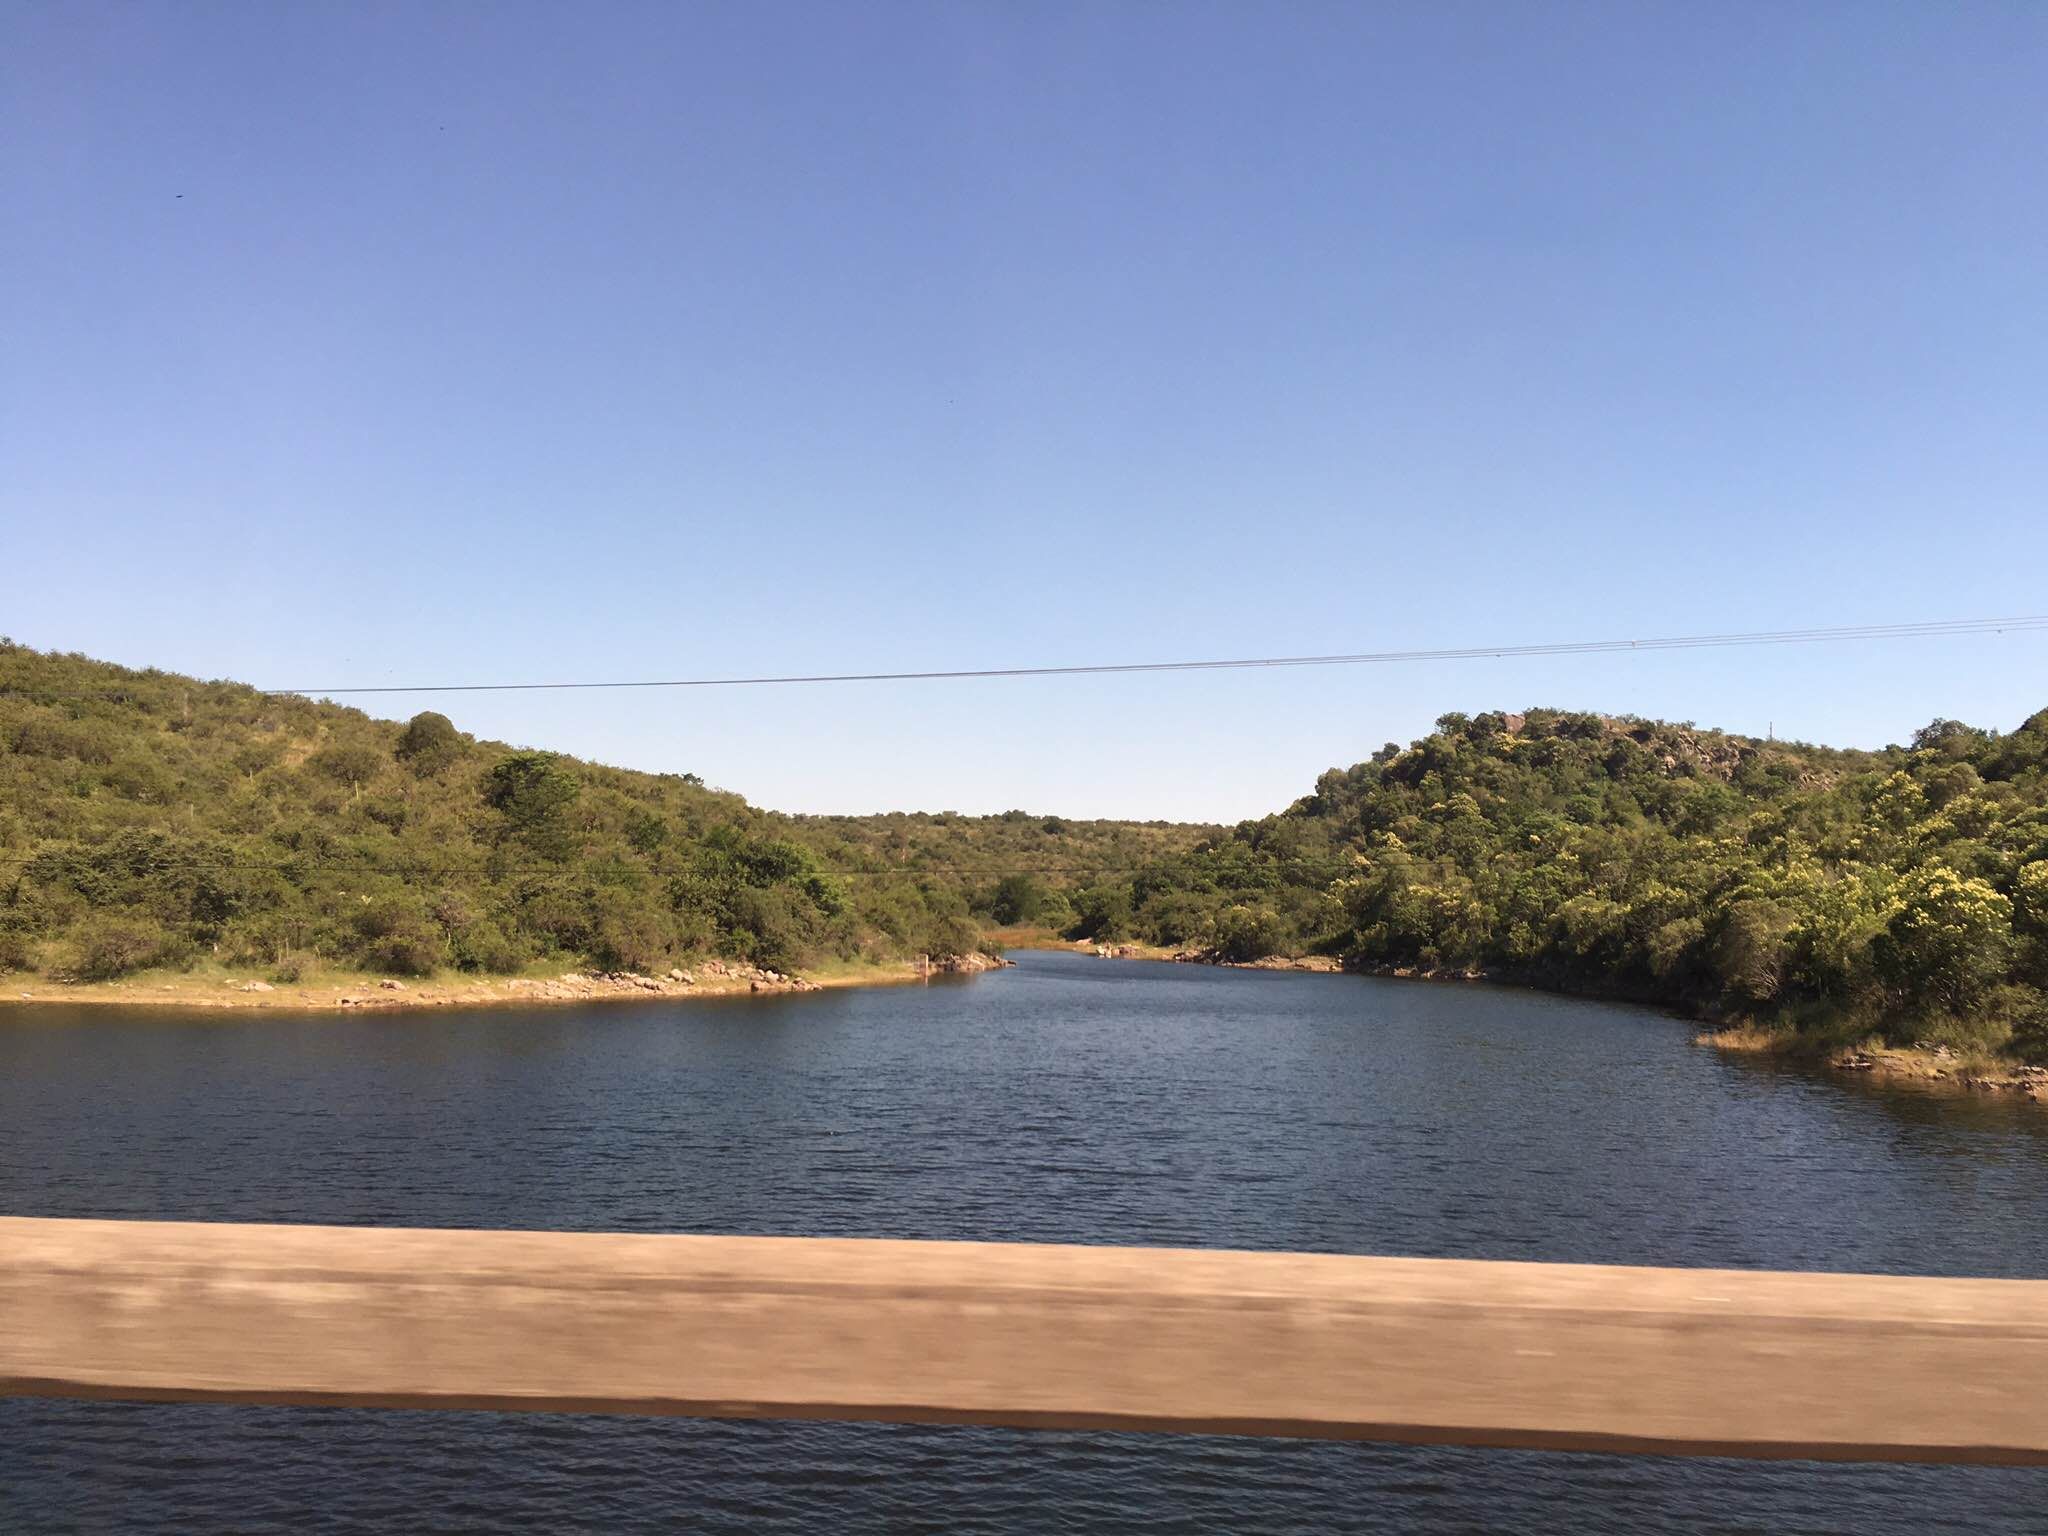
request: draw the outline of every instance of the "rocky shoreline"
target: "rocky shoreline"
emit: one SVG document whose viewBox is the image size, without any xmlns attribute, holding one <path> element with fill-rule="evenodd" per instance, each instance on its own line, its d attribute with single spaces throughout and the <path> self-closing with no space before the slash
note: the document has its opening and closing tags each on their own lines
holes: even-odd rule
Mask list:
<svg viewBox="0 0 2048 1536">
<path fill-rule="evenodd" d="M 745 990 L 750 993 L 820 991 L 819 983 L 768 968 L 732 965 L 716 959 L 702 963 L 695 972 L 673 967 L 658 978 L 630 971 L 584 973 L 571 971 L 554 978 L 512 978 L 503 983 L 506 990 L 521 998 L 540 1001 L 577 1000 L 614 996 L 684 996 Z M 346 1007 L 353 1001 L 345 998 L 340 1003 Z"/>
<path fill-rule="evenodd" d="M 1838 1073 L 1862 1075 L 1925 1090 L 1973 1093 L 2016 1094 L 2048 1106 L 2048 1067 L 1966 1057 L 1945 1046 L 1918 1048 L 1866 1045 L 1817 1054 L 1802 1050 L 1798 1037 L 1739 1025 L 1700 1033 L 1697 1042 L 1720 1050 L 1818 1063 Z"/>
<path fill-rule="evenodd" d="M 1099 958 L 1138 959 L 1236 969 L 1334 974 L 1346 969 L 1336 957 L 1323 955 L 1291 956 L 1270 956 L 1241 961 L 1221 959 L 1212 951 L 1137 944 L 1093 944 L 1083 941 L 1070 946 L 1077 951 L 1092 954 Z M 1478 973 L 1421 972 L 1403 968 L 1390 968 L 1373 974 L 1430 979 L 1484 980 Z"/>
</svg>

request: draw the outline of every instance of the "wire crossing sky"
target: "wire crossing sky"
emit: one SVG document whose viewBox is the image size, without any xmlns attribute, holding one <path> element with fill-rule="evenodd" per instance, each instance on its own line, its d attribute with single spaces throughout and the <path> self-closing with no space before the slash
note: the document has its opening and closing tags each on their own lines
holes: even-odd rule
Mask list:
<svg viewBox="0 0 2048 1536">
<path fill-rule="evenodd" d="M 1429 661 L 1565 656 L 1743 646 L 1759 646 L 2033 632 L 2048 629 L 2048 615 L 1926 622 L 1730 634 L 1505 645 L 1328 655 L 942 670 L 643 680 L 465 683 L 274 689 L 271 693 L 332 697 L 362 694 L 704 688 L 815 684 L 1021 678 L 1409 663 Z"/>
<path fill-rule="evenodd" d="M 1916 615 L 2036 613 L 2048 564 L 2048 329 L 2032 322 L 2048 289 L 2047 7 L 1832 0 L 1777 7 L 1592 0 L 1529 8 L 1460 0 L 1361 5 L 824 3 L 236 5 L 85 0 L 9 9 L 0 56 L 0 424 L 0 631 L 23 643 L 216 678 L 390 689 L 591 679 L 689 682 L 688 690 L 476 687 L 440 705 L 476 734 L 710 780 L 781 810 L 945 809 L 1227 820 L 1265 812 L 1444 713 L 1545 706 L 1644 715 L 1856 747 L 1899 741 L 1937 715 L 2007 729 L 2048 702 L 2048 633 L 2012 628 L 1909 644 L 1707 644 L 1664 650 L 1543 648 L 1546 636 L 1698 636 L 1881 627 Z M 729 681 L 978 670 L 1016 659 L 1003 688 L 755 688 Z M 1091 674 L 1151 658 L 1249 658 L 1259 665 Z M 1402 665 L 1263 663 L 1397 654 Z M 361 704 L 409 714 L 411 698 L 361 691 Z"/>
</svg>

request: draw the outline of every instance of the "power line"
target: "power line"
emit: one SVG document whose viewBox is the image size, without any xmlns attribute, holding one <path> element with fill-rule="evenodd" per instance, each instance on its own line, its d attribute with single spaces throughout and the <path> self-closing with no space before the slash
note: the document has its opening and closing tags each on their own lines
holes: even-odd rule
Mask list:
<svg viewBox="0 0 2048 1536">
<path fill-rule="evenodd" d="M 355 686 L 263 690 L 274 695 L 329 696 L 378 694 L 708 688 L 876 682 L 899 682 L 1291 668 L 1603 654 L 1627 652 L 1959 636 L 2048 630 L 2048 615 L 1661 637 L 1336 654 L 1180 661 L 851 673 L 704 677 L 669 679 Z"/>
</svg>

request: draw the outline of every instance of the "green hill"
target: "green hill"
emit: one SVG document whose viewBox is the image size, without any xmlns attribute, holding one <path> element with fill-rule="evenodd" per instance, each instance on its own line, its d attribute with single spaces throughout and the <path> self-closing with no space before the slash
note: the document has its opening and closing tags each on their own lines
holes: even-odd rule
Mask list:
<svg viewBox="0 0 2048 1536">
<path fill-rule="evenodd" d="M 1567 990 L 1672 1003 L 1708 1016 L 1790 1024 L 1827 1043 L 1868 1035 L 2048 1061 L 2048 710 L 2006 735 L 1939 720 L 1883 753 L 1839 751 L 1638 720 L 1534 709 L 1523 715 L 1444 716 L 1432 736 L 1322 777 L 1303 801 L 1137 874 L 1076 892 L 1077 934 L 1105 939 L 1130 936 L 1240 962 L 1268 954 L 1327 954 L 1359 969 L 1470 972 Z"/>
<path fill-rule="evenodd" d="M 444 968 L 494 973 L 560 960 L 607 970 L 652 971 L 697 955 L 718 954 L 784 970 L 825 961 L 965 953 L 979 945 L 987 922 L 1069 921 L 1061 891 L 1081 881 L 1182 851 L 1216 828 L 1069 820 L 1030 814 L 791 817 L 763 811 L 690 775 L 633 772 L 469 738 L 436 712 L 395 724 L 340 706 L 0 644 L 0 966 L 84 980 L 206 959 L 285 972 L 313 961 L 416 976 Z"/>
</svg>

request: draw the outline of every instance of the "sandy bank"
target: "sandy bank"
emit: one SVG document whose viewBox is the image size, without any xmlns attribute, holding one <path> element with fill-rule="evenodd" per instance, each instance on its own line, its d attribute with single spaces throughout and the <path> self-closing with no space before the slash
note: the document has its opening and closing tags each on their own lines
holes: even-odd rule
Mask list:
<svg viewBox="0 0 2048 1536">
<path fill-rule="evenodd" d="M 843 987 L 915 984 L 938 975 L 970 974 L 1011 963 L 980 955 L 942 957 L 931 962 L 909 961 L 831 966 L 801 976 L 716 960 L 651 976 L 628 972 L 603 973 L 571 971 L 549 976 L 473 977 L 416 980 L 327 971 L 291 984 L 236 973 L 146 973 L 110 983 L 66 984 L 38 978 L 8 978 L 0 1004 L 77 1003 L 287 1011 L 485 1006 L 791 993 Z"/>
</svg>

